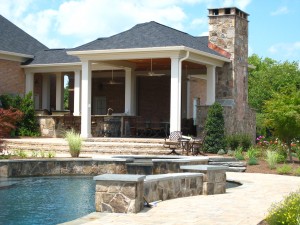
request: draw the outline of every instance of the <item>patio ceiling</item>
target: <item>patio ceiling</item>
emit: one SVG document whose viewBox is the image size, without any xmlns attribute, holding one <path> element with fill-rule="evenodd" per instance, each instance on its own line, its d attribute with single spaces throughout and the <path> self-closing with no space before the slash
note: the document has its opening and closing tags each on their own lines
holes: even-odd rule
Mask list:
<svg viewBox="0 0 300 225">
<path fill-rule="evenodd" d="M 153 70 L 170 70 L 171 68 L 171 59 L 169 58 L 155 58 L 157 59 L 152 59 L 153 66 Z M 136 71 L 145 71 L 150 70 L 151 63 L 151 59 L 137 59 L 135 60 L 127 60 L 130 62 L 136 64 Z M 182 64 L 184 69 L 186 66 L 190 69 L 206 69 L 205 65 L 198 64 L 186 61 L 185 62 L 184 60 Z"/>
</svg>

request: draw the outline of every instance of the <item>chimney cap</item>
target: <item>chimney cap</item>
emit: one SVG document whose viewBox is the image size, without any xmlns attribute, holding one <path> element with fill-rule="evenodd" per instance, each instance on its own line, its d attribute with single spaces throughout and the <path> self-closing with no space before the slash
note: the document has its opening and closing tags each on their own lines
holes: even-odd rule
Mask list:
<svg viewBox="0 0 300 225">
<path fill-rule="evenodd" d="M 212 8 L 208 9 L 209 11 L 209 16 L 215 16 L 232 15 L 236 15 L 241 17 L 245 19 L 250 15 L 248 14 L 236 7 L 225 7 L 223 8 Z"/>
</svg>

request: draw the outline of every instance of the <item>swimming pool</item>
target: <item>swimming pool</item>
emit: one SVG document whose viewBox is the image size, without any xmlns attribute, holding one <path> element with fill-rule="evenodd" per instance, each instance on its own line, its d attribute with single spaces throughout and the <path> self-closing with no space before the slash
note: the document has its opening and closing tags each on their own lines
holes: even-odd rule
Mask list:
<svg viewBox="0 0 300 225">
<path fill-rule="evenodd" d="M 66 222 L 78 218 L 95 211 L 95 204 L 94 200 L 95 190 L 95 183 L 92 176 L 56 176 L 54 177 L 42 177 L 16 178 L 5 180 L 0 180 L 0 203 L 0 224 L 10 225 L 32 225 L 39 224 L 48 225 Z"/>
</svg>

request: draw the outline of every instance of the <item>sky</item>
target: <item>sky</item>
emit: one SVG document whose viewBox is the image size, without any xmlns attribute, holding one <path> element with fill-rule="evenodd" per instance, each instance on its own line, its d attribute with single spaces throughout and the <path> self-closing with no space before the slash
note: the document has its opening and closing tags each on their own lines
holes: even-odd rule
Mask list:
<svg viewBox="0 0 300 225">
<path fill-rule="evenodd" d="M 185 32 L 195 36 L 201 36 L 208 35 L 208 8 L 231 7 L 237 7 L 249 14 L 249 55 L 256 54 L 263 58 L 268 57 L 280 61 L 300 61 L 300 0 L 0 0 L 0 14 L 50 48 L 72 48 L 91 41 L 101 37 L 108 37 L 129 29 L 139 23 L 155 21 Z"/>
</svg>

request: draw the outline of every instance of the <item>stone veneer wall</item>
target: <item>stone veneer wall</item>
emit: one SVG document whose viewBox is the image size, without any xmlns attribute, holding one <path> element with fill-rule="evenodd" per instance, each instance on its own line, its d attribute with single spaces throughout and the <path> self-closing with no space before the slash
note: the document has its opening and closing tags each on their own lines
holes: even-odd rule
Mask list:
<svg viewBox="0 0 300 225">
<path fill-rule="evenodd" d="M 163 201 L 176 198 L 194 196 L 203 194 L 203 174 L 197 173 L 176 173 L 178 174 L 173 174 L 153 175 L 147 176 L 144 185 L 144 195 L 147 202 Z"/>
<path fill-rule="evenodd" d="M 143 196 L 144 190 L 144 180 L 145 176 L 135 175 L 121 175 L 117 174 L 109 175 L 105 174 L 93 178 L 96 180 L 96 184 L 95 203 L 97 212 L 123 213 L 136 213 L 142 210 L 144 206 L 144 200 Z"/>
<path fill-rule="evenodd" d="M 182 159 L 175 160 L 169 159 L 153 159 L 153 173 L 151 174 L 163 174 L 174 173 L 178 173 L 182 171 L 180 168 L 181 166 L 186 165 L 207 165 L 208 163 L 208 159 L 203 159 L 197 160 L 196 158 L 195 160 L 191 159 L 186 160 Z"/>
<path fill-rule="evenodd" d="M 80 133 L 81 125 L 81 117 L 79 116 L 69 116 L 69 118 L 67 122 L 66 119 L 68 119 L 64 116 L 43 115 L 45 116 L 37 116 L 37 120 L 40 128 L 41 136 L 44 137 L 63 137 L 66 130 L 70 130 L 72 127 L 76 132 Z M 100 133 L 103 131 L 103 123 L 104 117 L 100 116 L 92 116 L 92 131 L 91 131 L 93 136 L 96 137 L 104 135 Z"/>
<path fill-rule="evenodd" d="M 112 174 L 126 174 L 126 163 L 129 160 L 121 159 L 100 159 L 102 160 L 78 158 L 80 159 L 49 159 L 15 160 L 0 160 L 0 177 L 10 177 L 33 176 L 40 176 L 63 175 L 85 175 Z"/>
<path fill-rule="evenodd" d="M 203 194 L 206 195 L 222 194 L 226 192 L 226 171 L 228 168 L 227 166 L 223 166 L 205 165 L 190 165 L 186 166 L 181 166 L 181 170 L 185 172 L 203 173 Z"/>
</svg>

